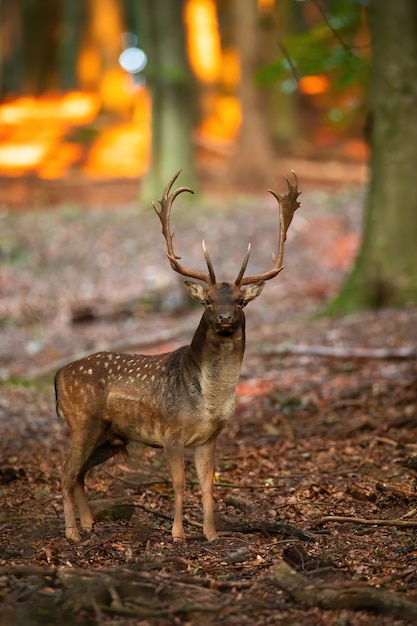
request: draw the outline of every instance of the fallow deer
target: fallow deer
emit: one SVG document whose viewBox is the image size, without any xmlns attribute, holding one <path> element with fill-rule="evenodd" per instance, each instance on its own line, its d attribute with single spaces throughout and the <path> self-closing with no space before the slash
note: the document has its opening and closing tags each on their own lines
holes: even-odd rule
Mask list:
<svg viewBox="0 0 417 626">
<path fill-rule="evenodd" d="M 174 542 L 185 539 L 182 517 L 185 484 L 184 447 L 195 448 L 195 463 L 202 494 L 204 535 L 210 542 L 218 537 L 215 525 L 212 489 L 216 440 L 234 410 L 236 389 L 245 348 L 245 319 L 243 307 L 260 295 L 266 281 L 273 278 L 281 271 L 287 230 L 299 205 L 296 174 L 292 171 L 294 182 L 287 180 L 288 192 L 283 197 L 270 190 L 279 205 L 280 225 L 278 253 L 273 255 L 273 267 L 265 273 L 244 277 L 250 254 L 250 245 L 234 282 L 218 282 L 204 240 L 203 247 L 208 272 L 195 271 L 182 266 L 174 250 L 170 224 L 171 208 L 176 198 L 183 192 L 193 193 L 191 189 L 182 186 L 171 193 L 172 187 L 178 176 L 179 171 L 167 185 L 158 206 L 153 206 L 160 220 L 167 247 L 167 256 L 174 271 L 193 280 L 185 280 L 185 287 L 191 297 L 205 306 L 202 318 L 190 344 L 168 353 L 159 355 L 143 355 L 100 352 L 71 363 L 59 370 L 55 377 L 56 400 L 58 416 L 67 422 L 72 433 L 70 449 L 62 470 L 62 491 L 67 539 L 79 542 L 81 537 L 76 522 L 75 505 L 78 509 L 81 529 L 89 532 L 93 526 L 93 518 L 85 492 L 84 481 L 87 471 L 118 453 L 125 451 L 128 442 L 133 441 L 163 448 L 171 471 L 174 494 L 174 518 L 172 532 Z"/>
</svg>

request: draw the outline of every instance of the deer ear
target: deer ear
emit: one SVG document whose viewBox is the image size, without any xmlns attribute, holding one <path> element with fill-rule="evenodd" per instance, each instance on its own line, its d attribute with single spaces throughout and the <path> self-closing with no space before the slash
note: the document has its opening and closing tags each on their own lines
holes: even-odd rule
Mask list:
<svg viewBox="0 0 417 626">
<path fill-rule="evenodd" d="M 249 302 L 253 300 L 260 295 L 266 282 L 262 281 L 257 281 L 259 282 L 252 283 L 242 287 L 241 290 L 243 294 L 244 298 L 245 306 Z"/>
<path fill-rule="evenodd" d="M 190 281 L 186 280 L 188 281 L 184 281 L 185 287 L 189 295 L 195 300 L 201 303 L 204 303 L 206 299 L 206 290 L 201 284 Z"/>
</svg>

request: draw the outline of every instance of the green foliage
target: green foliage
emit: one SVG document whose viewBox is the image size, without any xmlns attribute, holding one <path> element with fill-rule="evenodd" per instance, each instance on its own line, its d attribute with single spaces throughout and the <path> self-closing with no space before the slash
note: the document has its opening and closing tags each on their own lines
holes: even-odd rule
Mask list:
<svg viewBox="0 0 417 626">
<path fill-rule="evenodd" d="M 369 47 L 355 47 L 355 39 L 361 26 L 361 0 L 333 0 L 327 4 L 327 10 L 321 9 L 322 20 L 312 27 L 285 37 L 281 43 L 282 55 L 263 66 L 258 72 L 256 78 L 258 85 L 266 87 L 279 83 L 282 91 L 289 93 L 297 90 L 299 80 L 304 77 L 321 74 L 329 77 L 331 94 L 340 94 L 352 87 L 362 87 L 366 85 L 369 73 L 368 61 Z M 352 103 L 348 104 L 345 111 L 332 109 L 327 112 L 330 122 L 337 123 L 352 115 L 351 107 Z"/>
</svg>

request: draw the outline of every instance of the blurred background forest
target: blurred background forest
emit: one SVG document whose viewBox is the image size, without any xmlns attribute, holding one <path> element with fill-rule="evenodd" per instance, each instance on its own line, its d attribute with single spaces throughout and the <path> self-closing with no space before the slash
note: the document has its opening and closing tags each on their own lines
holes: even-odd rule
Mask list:
<svg viewBox="0 0 417 626">
<path fill-rule="evenodd" d="M 254 150 L 258 150 L 262 164 L 270 155 L 363 160 L 368 154 L 364 135 L 370 35 L 361 3 L 344 0 L 331 1 L 259 0 L 173 0 L 169 3 L 159 0 L 86 0 L 77 3 L 70 0 L 3 0 L 2 5 L 1 38 L 0 176 L 18 176 L 32 174 L 45 180 L 78 174 L 91 177 L 140 177 L 150 170 L 152 148 L 152 98 L 158 100 L 161 87 L 164 112 L 153 111 L 157 120 L 165 119 L 167 135 L 181 129 L 184 155 L 189 148 L 197 158 L 197 166 L 220 169 L 236 154 L 239 132 L 249 134 L 250 140 L 241 139 L 252 171 L 257 168 Z M 195 159 L 182 163 L 178 155 L 170 155 L 169 176 L 181 166 L 192 168 Z M 154 127 L 153 162 L 163 158 L 164 147 Z M 176 129 L 178 101 L 189 129 L 180 121 Z"/>
<path fill-rule="evenodd" d="M 58 192 L 51 196 L 42 188 L 40 203 L 55 203 L 80 186 L 101 192 L 100 202 L 123 198 L 123 180 L 133 196 L 148 204 L 181 167 L 187 186 L 207 192 L 258 193 L 273 185 L 279 176 L 295 168 L 305 190 L 310 180 L 316 185 L 366 183 L 368 156 L 370 175 L 362 242 L 356 264 L 340 296 L 328 310 L 333 313 L 404 304 L 417 301 L 417 265 L 416 260 L 417 208 L 413 190 L 417 152 L 417 132 L 414 120 L 417 93 L 410 78 L 417 70 L 417 9 L 413 0 L 300 0 L 87 0 L 78 3 L 70 0 L 3 0 L 1 27 L 0 184 L 8 206 L 34 205 L 33 187 L 58 182 Z"/>
<path fill-rule="evenodd" d="M 263 626 L 267 623 L 325 626 L 344 623 L 365 626 L 416 623 L 416 496 L 417 195 L 414 190 L 417 158 L 417 1 L 409 0 L 0 0 L 0 524 L 0 626 L 54 624 L 188 623 Z M 247 310 L 248 343 L 237 395 L 236 415 L 220 437 L 216 468 L 216 511 L 223 522 L 222 539 L 208 547 L 200 538 L 201 516 L 196 474 L 187 459 L 187 515 L 191 541 L 180 546 L 168 539 L 172 506 L 168 469 L 161 450 L 132 451 L 132 459 L 98 468 L 89 486 L 94 502 L 106 508 L 94 531 L 77 547 L 65 539 L 59 472 L 69 435 L 56 420 L 52 376 L 64 364 L 97 351 L 164 353 L 189 342 L 200 316 L 168 262 L 159 221 L 150 206 L 181 167 L 179 182 L 200 193 L 182 195 L 174 209 L 175 246 L 187 267 L 202 268 L 201 239 L 205 240 L 219 278 L 234 278 L 251 241 L 250 275 L 267 271 L 278 235 L 277 205 L 266 188 L 283 194 L 292 169 L 298 175 L 301 205 L 289 229 L 283 271 Z M 282 559 L 302 575 L 311 594 L 306 601 L 274 583 Z M 316 593 L 328 580 L 346 602 L 329 609 Z M 359 592 L 391 592 L 385 604 L 351 599 L 354 585 Z"/>
</svg>

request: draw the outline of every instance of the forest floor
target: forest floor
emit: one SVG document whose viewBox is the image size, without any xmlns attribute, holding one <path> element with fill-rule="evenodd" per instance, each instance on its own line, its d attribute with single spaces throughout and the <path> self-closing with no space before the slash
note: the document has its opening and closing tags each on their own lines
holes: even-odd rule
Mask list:
<svg viewBox="0 0 417 626">
<path fill-rule="evenodd" d="M 305 190 L 286 244 L 285 271 L 267 284 L 261 297 L 247 307 L 247 347 L 234 416 L 218 439 L 215 482 L 216 516 L 220 539 L 208 544 L 201 532 L 202 513 L 192 456 L 187 456 L 186 543 L 172 543 L 170 530 L 174 502 L 163 452 L 142 446 L 133 447 L 128 460 L 112 460 L 94 470 L 88 480 L 88 493 L 97 515 L 94 531 L 76 545 L 65 540 L 59 477 L 69 435 L 56 419 L 52 379 L 57 367 L 81 355 L 104 349 L 146 353 L 167 351 L 189 341 L 202 311 L 189 305 L 180 280 L 169 268 L 157 220 L 150 209 L 121 201 L 111 209 L 66 204 L 29 211 L 0 210 L 0 538 L 0 625 L 106 624 L 110 626 L 190 624 L 261 625 L 397 625 L 417 623 L 416 391 L 417 307 L 363 313 L 333 320 L 318 316 L 326 301 L 338 292 L 358 246 L 364 189 Z M 185 265 L 202 268 L 201 239 L 205 238 L 219 276 L 230 281 L 236 273 L 250 239 L 253 252 L 249 273 L 269 268 L 271 251 L 276 249 L 277 212 L 271 195 L 223 199 L 204 195 L 195 204 L 175 207 L 172 218 L 177 247 Z M 277 192 L 285 191 L 285 181 L 278 181 Z"/>
</svg>

